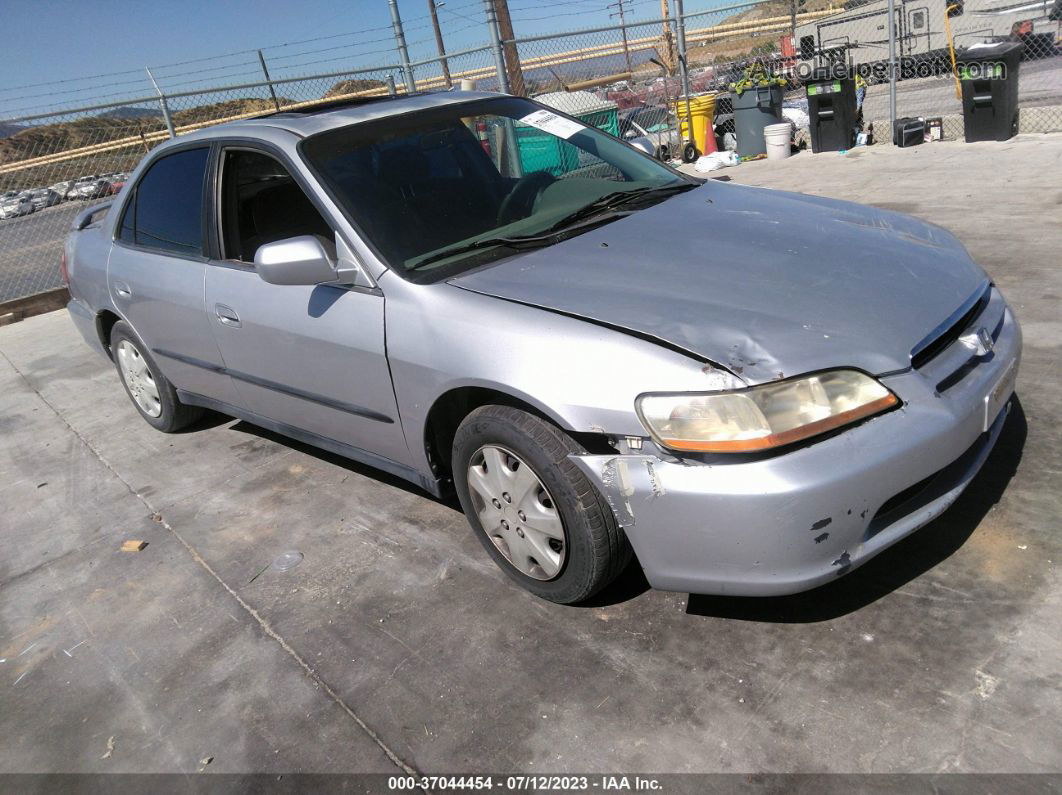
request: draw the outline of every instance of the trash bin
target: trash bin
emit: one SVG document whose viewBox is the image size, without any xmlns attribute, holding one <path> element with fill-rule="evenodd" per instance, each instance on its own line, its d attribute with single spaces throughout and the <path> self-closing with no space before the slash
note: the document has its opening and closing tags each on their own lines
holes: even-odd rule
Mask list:
<svg viewBox="0 0 1062 795">
<path fill-rule="evenodd" d="M 695 145 L 698 155 L 716 151 L 713 120 L 715 105 L 715 93 L 698 96 L 689 97 L 689 114 L 692 118 L 693 130 L 692 139 Z M 680 123 L 680 134 L 684 142 L 691 139 L 688 130 L 686 100 L 679 99 L 674 102 L 674 110 Z M 706 146 L 707 135 L 712 135 L 712 146 Z"/>
<path fill-rule="evenodd" d="M 1024 45 L 1020 42 L 1002 42 L 994 44 L 976 44 L 956 54 L 958 75 L 961 83 L 965 138 L 966 142 L 981 141 L 1004 141 L 1014 136 L 1018 129 L 1018 90 L 1019 64 Z"/>
<path fill-rule="evenodd" d="M 813 152 L 849 150 L 855 145 L 857 108 L 854 78 L 833 78 L 827 69 L 820 68 L 813 71 L 807 83 L 809 125 Z"/>
<path fill-rule="evenodd" d="M 544 132 L 534 127 L 518 123 L 516 129 L 519 155 L 523 174 L 541 170 L 559 176 L 576 169 L 580 164 L 580 150 L 565 140 Z M 619 136 L 618 107 L 615 102 L 600 99 L 588 91 L 546 93 L 533 98 L 537 101 L 575 117 L 587 125 L 596 127 L 614 136 Z"/>
<path fill-rule="evenodd" d="M 737 154 L 742 157 L 746 157 L 766 154 L 766 146 L 764 128 L 769 125 L 784 122 L 781 114 L 783 94 L 783 87 L 778 85 L 750 87 L 740 94 L 733 92 L 732 97 L 735 130 L 737 141 Z"/>
</svg>

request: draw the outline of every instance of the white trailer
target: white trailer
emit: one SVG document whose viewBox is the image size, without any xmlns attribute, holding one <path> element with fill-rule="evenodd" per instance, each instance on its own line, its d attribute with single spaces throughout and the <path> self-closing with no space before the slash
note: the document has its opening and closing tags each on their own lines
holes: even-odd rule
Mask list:
<svg viewBox="0 0 1062 795">
<path fill-rule="evenodd" d="M 947 34 L 949 24 L 955 49 L 959 50 L 976 43 L 1009 38 L 1026 41 L 1027 57 L 1047 57 L 1059 54 L 1058 43 L 1061 34 L 1062 0 L 894 0 L 897 56 L 903 63 L 905 77 L 951 71 L 951 64 Z M 841 63 L 851 66 L 884 66 L 888 60 L 888 0 L 855 1 L 837 13 L 798 26 L 796 32 L 797 55 L 801 64 L 812 66 Z"/>
</svg>

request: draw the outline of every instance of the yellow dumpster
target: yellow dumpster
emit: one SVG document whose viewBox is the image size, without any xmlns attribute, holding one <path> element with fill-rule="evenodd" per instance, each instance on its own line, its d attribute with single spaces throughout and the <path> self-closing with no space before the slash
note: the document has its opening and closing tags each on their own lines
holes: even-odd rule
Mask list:
<svg viewBox="0 0 1062 795">
<path fill-rule="evenodd" d="M 689 114 L 692 118 L 693 130 L 693 138 L 698 154 L 703 154 L 716 151 L 713 120 L 716 94 L 707 94 L 699 96 L 689 97 Z M 690 140 L 688 129 L 686 100 L 679 99 L 675 101 L 674 108 L 680 123 L 680 134 L 684 140 Z M 712 135 L 706 146 L 707 135 Z"/>
</svg>

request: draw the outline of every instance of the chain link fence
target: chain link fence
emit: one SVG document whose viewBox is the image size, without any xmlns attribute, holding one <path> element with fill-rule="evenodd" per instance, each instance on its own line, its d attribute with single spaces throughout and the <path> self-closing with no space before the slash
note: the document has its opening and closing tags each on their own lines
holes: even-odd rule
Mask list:
<svg viewBox="0 0 1062 795">
<path fill-rule="evenodd" d="M 261 53 L 241 56 L 248 62 L 242 75 L 257 81 L 177 92 L 167 86 L 181 71 L 161 72 L 138 94 L 93 105 L 0 119 L 0 303 L 61 287 L 59 261 L 63 241 L 78 211 L 117 192 L 138 161 L 159 142 L 212 125 L 281 110 L 294 110 L 331 100 L 417 91 L 447 90 L 469 80 L 478 88 L 536 97 L 667 160 L 690 154 L 682 96 L 714 97 L 714 142 L 721 147 L 734 144 L 730 87 L 751 63 L 761 63 L 784 82 L 784 115 L 795 123 L 797 141 L 807 141 L 806 79 L 815 67 L 841 66 L 860 73 L 858 94 L 864 130 L 873 125 L 879 143 L 890 141 L 890 88 L 895 88 L 896 117 L 939 118 L 944 139 L 962 139 L 961 61 L 972 45 L 1005 40 L 1022 45 L 1018 99 L 1020 132 L 1062 131 L 1062 0 L 1034 0 L 1004 12 L 981 5 L 985 0 L 892 0 L 895 70 L 889 72 L 890 0 L 756 0 L 688 14 L 632 19 L 630 6 L 619 4 L 618 24 L 536 36 L 501 39 L 490 0 L 486 0 L 484 31 L 487 43 L 433 58 L 403 62 L 402 49 L 381 47 L 381 65 L 309 75 L 276 77 L 286 68 L 277 63 L 272 80 Z"/>
</svg>

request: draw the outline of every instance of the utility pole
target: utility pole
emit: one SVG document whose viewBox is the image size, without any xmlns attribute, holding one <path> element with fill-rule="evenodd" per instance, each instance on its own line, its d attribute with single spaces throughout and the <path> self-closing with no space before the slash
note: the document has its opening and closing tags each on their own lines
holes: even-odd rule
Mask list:
<svg viewBox="0 0 1062 795">
<path fill-rule="evenodd" d="M 410 63 L 407 46 L 397 3 L 397 0 L 388 0 L 390 9 L 395 40 L 399 54 L 406 87 L 408 93 L 414 93 L 416 88 Z"/>
<path fill-rule="evenodd" d="M 517 45 L 512 42 L 515 38 L 508 6 L 508 0 L 490 0 L 493 4 L 502 43 L 510 93 L 516 96 L 526 96 L 526 90 L 519 59 Z"/>
<path fill-rule="evenodd" d="M 673 75 L 675 71 L 676 63 L 675 49 L 673 37 L 670 25 L 670 17 L 669 0 L 660 0 L 661 4 L 662 24 L 664 52 L 661 54 L 665 64 L 668 74 Z"/>
<path fill-rule="evenodd" d="M 440 2 L 436 3 L 436 0 L 428 0 L 428 4 L 435 35 L 440 62 L 442 74 L 447 89 L 452 88 L 452 82 L 450 74 L 440 25 L 438 17 L 438 7 L 446 3 Z"/>
<path fill-rule="evenodd" d="M 618 16 L 620 20 L 623 44 L 624 53 L 626 64 L 626 69 L 628 73 L 632 72 L 632 63 L 631 63 L 625 19 L 626 4 L 631 0 L 619 0 L 608 5 L 607 8 L 616 8 L 618 11 L 609 15 L 610 19 Z"/>
</svg>

